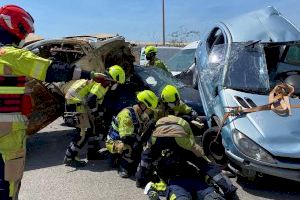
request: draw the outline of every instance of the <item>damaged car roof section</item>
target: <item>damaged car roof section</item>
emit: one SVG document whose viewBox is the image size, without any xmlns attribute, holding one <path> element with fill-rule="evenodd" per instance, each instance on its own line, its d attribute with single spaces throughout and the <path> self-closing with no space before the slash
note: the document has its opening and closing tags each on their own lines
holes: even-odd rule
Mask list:
<svg viewBox="0 0 300 200">
<path fill-rule="evenodd" d="M 299 29 L 287 19 L 277 10 L 274 7 L 270 6 L 264 9 L 251 12 L 237 17 L 232 19 L 224 20 L 218 23 L 218 27 L 219 26 L 223 27 L 228 37 L 228 43 L 233 42 L 243 42 L 255 40 L 259 40 L 262 42 L 280 42 L 287 41 L 300 40 Z"/>
<path fill-rule="evenodd" d="M 25 48 L 31 51 L 40 56 L 48 59 L 57 60 L 71 64 L 79 66 L 83 69 L 89 71 L 98 71 L 103 72 L 105 68 L 113 65 L 120 65 L 124 68 L 127 73 L 131 73 L 133 67 L 134 57 L 131 52 L 130 44 L 125 41 L 124 37 L 120 36 L 116 36 L 107 34 L 100 34 L 96 35 L 69 36 L 64 38 L 58 39 L 41 40 L 28 45 Z"/>
</svg>

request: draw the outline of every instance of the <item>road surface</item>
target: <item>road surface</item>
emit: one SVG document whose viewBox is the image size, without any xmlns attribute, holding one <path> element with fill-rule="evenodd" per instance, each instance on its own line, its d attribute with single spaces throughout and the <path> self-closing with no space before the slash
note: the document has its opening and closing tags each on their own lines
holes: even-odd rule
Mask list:
<svg viewBox="0 0 300 200">
<path fill-rule="evenodd" d="M 110 168 L 107 161 L 97 161 L 89 162 L 85 168 L 78 170 L 62 165 L 65 149 L 74 134 L 73 129 L 66 127 L 60 125 L 63 120 L 59 119 L 35 135 L 29 138 L 27 144 L 28 149 L 27 154 L 26 167 L 19 197 L 20 200 L 132 200 L 140 200 L 147 199 L 142 190 L 135 187 L 135 183 L 133 179 L 125 179 L 119 178 L 116 171 Z M 237 181 L 235 177 L 231 179 L 238 188 L 239 199 L 244 200 L 263 200 L 267 199 L 280 200 L 300 200 L 300 184 L 275 178 L 265 180 L 263 179 L 254 183 L 245 181 Z"/>
</svg>

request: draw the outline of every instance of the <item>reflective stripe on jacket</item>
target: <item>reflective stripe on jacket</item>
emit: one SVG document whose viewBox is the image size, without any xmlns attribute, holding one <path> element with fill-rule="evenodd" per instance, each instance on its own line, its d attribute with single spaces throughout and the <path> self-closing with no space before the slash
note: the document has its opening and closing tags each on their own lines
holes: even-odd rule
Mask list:
<svg viewBox="0 0 300 200">
<path fill-rule="evenodd" d="M 25 76 L 37 79 L 43 81 L 45 80 L 47 71 L 50 64 L 51 64 L 51 60 L 45 59 L 40 57 L 29 51 L 25 49 L 21 49 L 10 46 L 5 46 L 0 48 L 0 75 L 8 75 Z"/>
<path fill-rule="evenodd" d="M 0 113 L 2 113 L 21 112 L 23 106 L 22 105 L 23 99 L 23 95 L 25 92 L 25 81 L 26 81 L 25 77 L 20 77 L 4 76 L 0 76 Z"/>
<path fill-rule="evenodd" d="M 114 121 L 112 123 L 112 128 L 114 128 L 119 134 L 120 138 L 127 137 L 125 136 L 130 136 L 134 135 L 135 131 L 139 125 L 139 124 L 138 120 L 136 116 L 137 116 L 133 108 L 126 108 L 120 111 Z"/>
<path fill-rule="evenodd" d="M 98 83 L 92 80 L 87 80 L 81 79 L 76 81 L 74 81 L 71 85 L 67 86 L 70 88 L 64 88 L 64 89 L 66 92 L 65 97 L 67 101 L 67 104 L 72 104 L 83 103 L 85 98 L 91 93 L 96 95 L 97 97 L 98 103 L 101 104 L 107 91 L 108 91 L 108 87 L 106 88 L 105 88 L 100 84 L 102 83 Z"/>
</svg>

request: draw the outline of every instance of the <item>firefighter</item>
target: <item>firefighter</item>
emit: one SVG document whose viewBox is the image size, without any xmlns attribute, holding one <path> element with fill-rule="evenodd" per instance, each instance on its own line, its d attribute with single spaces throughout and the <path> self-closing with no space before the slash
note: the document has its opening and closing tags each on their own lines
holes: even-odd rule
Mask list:
<svg viewBox="0 0 300 200">
<path fill-rule="evenodd" d="M 31 111 L 31 99 L 28 93 L 31 92 L 25 87 L 26 77 L 34 78 L 43 81 L 51 82 L 54 81 L 68 81 L 72 79 L 87 78 L 85 79 L 93 78 L 104 81 L 104 74 L 82 71 L 77 67 L 58 62 L 53 62 L 49 60 L 39 57 L 27 50 L 14 47 L 13 45 L 19 45 L 29 33 L 33 33 L 34 29 L 33 25 L 34 21 L 31 15 L 23 9 L 15 5 L 7 5 L 0 8 L 0 99 L 0 200 L 17 199 L 21 181 L 23 175 L 25 160 L 26 128 L 28 120 L 27 117 Z"/>
<path fill-rule="evenodd" d="M 159 115 L 165 116 L 172 115 L 179 116 L 183 116 L 187 117 L 191 119 L 196 119 L 198 116 L 197 112 L 183 102 L 180 98 L 179 92 L 178 91 L 176 87 L 172 85 L 166 85 L 163 89 L 161 93 L 161 100 L 160 111 L 163 113 Z"/>
<path fill-rule="evenodd" d="M 169 73 L 170 73 L 163 62 L 160 59 L 156 58 L 157 50 L 157 48 L 153 46 L 148 46 L 145 48 L 145 52 L 146 58 L 148 61 L 147 66 L 154 66 L 160 68 Z"/>
<path fill-rule="evenodd" d="M 83 79 L 73 82 L 67 91 L 65 95 L 67 105 L 66 106 L 67 111 L 77 113 L 74 117 L 77 118 L 73 121 L 77 121 L 78 133 L 77 137 L 73 140 L 67 148 L 65 157 L 64 162 L 67 166 L 78 167 L 84 167 L 87 163 L 84 161 L 79 159 L 78 154 L 80 149 L 88 142 L 89 148 L 88 146 L 87 159 L 90 160 L 96 160 L 103 159 L 103 155 L 99 153 L 100 145 L 99 134 L 94 122 L 100 115 L 103 116 L 103 111 L 101 114 L 101 108 L 100 108 L 106 94 L 110 90 L 115 90 L 118 83 L 119 84 L 125 84 L 125 73 L 123 69 L 119 65 L 114 65 L 108 69 L 108 74 L 116 83 L 112 85 L 105 85 L 96 82 L 92 80 L 87 80 Z"/>
<path fill-rule="evenodd" d="M 119 155 L 118 172 L 119 176 L 123 178 L 127 178 L 136 171 L 136 168 L 140 158 L 140 154 L 142 150 L 142 144 L 147 141 L 149 133 L 151 133 L 152 126 L 154 126 L 156 118 L 155 110 L 157 106 L 158 102 L 158 98 L 152 91 L 148 90 L 143 91 L 138 93 L 137 98 L 138 103 L 134 106 L 125 108 L 119 112 L 117 116 L 113 118 L 112 122 L 111 127 L 107 136 L 106 145 L 107 148 L 110 153 Z"/>
<path fill-rule="evenodd" d="M 235 194 L 237 189 L 230 181 L 227 177 L 222 174 L 220 169 L 215 165 L 210 164 L 204 157 L 203 149 L 195 142 L 194 136 L 188 122 L 181 118 L 171 115 L 162 118 L 157 121 L 155 130 L 153 132 L 141 156 L 141 160 L 136 175 L 136 183 L 138 187 L 143 187 L 147 182 L 152 181 L 157 182 L 161 179 L 168 185 L 167 195 L 167 199 L 193 199 L 190 197 L 195 196 L 195 199 L 223 199 L 215 191 L 213 187 L 209 187 L 204 180 L 205 175 L 208 175 L 222 190 L 226 199 L 231 199 Z M 153 176 L 155 170 L 157 177 Z"/>
</svg>

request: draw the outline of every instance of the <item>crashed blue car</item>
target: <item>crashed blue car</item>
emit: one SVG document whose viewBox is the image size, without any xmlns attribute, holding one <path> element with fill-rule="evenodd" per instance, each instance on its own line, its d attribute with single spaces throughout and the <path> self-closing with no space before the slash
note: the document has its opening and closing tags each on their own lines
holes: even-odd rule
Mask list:
<svg viewBox="0 0 300 200">
<path fill-rule="evenodd" d="M 291 105 L 300 105 L 300 33 L 298 29 L 281 15 L 273 6 L 266 9 L 252 12 L 231 20 L 219 22 L 203 37 L 196 51 L 196 65 L 199 72 L 199 81 L 198 86 L 203 108 L 208 120 L 208 128 L 203 135 L 202 144 L 205 152 L 210 159 L 229 168 L 237 173 L 250 179 L 267 174 L 300 182 L 300 108 L 292 108 L 290 113 L 283 114 L 270 110 L 259 110 L 255 112 L 232 115 L 227 118 L 226 114 L 233 108 L 249 109 L 268 104 L 270 93 L 275 86 L 282 83 L 286 83 L 294 87 L 294 92 L 287 98 Z"/>
</svg>

